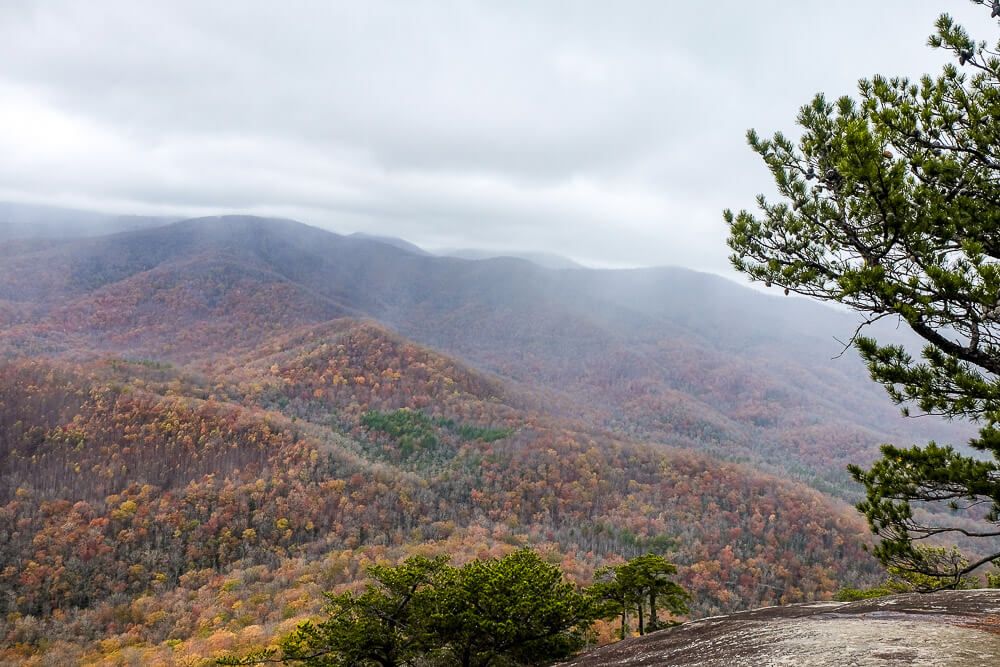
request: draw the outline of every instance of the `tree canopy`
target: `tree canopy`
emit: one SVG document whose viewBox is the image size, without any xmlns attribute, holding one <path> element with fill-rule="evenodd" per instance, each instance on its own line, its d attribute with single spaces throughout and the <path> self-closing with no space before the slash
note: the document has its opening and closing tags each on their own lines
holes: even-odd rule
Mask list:
<svg viewBox="0 0 1000 667">
<path fill-rule="evenodd" d="M 463 667 L 486 667 L 490 665 L 538 665 L 569 657 L 584 645 L 585 634 L 600 613 L 591 595 L 567 580 L 560 568 L 545 561 L 535 552 L 525 548 L 502 558 L 474 560 L 460 567 L 449 566 L 445 558 L 412 557 L 395 567 L 375 565 L 368 569 L 371 581 L 361 593 L 328 594 L 327 618 L 320 622 L 305 622 L 279 642 L 278 648 L 221 660 L 222 664 L 241 665 L 277 662 L 320 667 L 399 667 L 416 664 L 455 665 Z"/>
<path fill-rule="evenodd" d="M 540 664 L 570 656 L 583 646 L 584 633 L 595 618 L 594 607 L 589 597 L 568 581 L 558 567 L 546 562 L 533 551 L 522 549 L 500 559 L 474 560 L 462 567 L 451 569 L 439 592 L 437 604 L 429 621 L 431 631 L 455 664 L 464 667 L 484 667 L 505 660 L 518 664 Z"/>
<path fill-rule="evenodd" d="M 320 666 L 361 665 L 392 667 L 409 664 L 434 645 L 423 621 L 433 612 L 435 585 L 443 576 L 447 567 L 445 558 L 429 559 L 415 555 L 396 567 L 373 565 L 368 568 L 368 575 L 372 580 L 361 593 L 328 594 L 327 619 L 319 623 L 305 622 L 279 642 L 280 651 L 269 649 L 246 657 L 223 660 L 222 664 L 253 664 L 276 661 Z"/>
<path fill-rule="evenodd" d="M 881 540 L 874 551 L 883 563 L 900 571 L 935 577 L 941 586 L 958 585 L 963 576 L 1000 556 L 996 538 L 1000 537 L 1000 57 L 1000 45 L 975 40 L 947 15 L 941 15 L 929 46 L 951 52 L 955 59 L 937 77 L 924 76 L 918 81 L 880 76 L 859 81 L 859 99 L 844 96 L 832 103 L 820 94 L 800 110 L 797 121 L 801 131 L 797 141 L 781 133 L 764 139 L 751 129 L 747 140 L 772 172 L 780 201 L 758 196 L 759 213 L 726 211 L 733 265 L 752 279 L 795 293 L 847 305 L 864 316 L 852 340 L 875 380 L 885 386 L 893 400 L 926 413 L 973 420 L 981 428 L 968 451 L 932 443 L 909 447 L 884 445 L 881 458 L 868 469 L 852 465 L 851 473 L 866 489 L 866 499 L 858 505 Z M 865 334 L 864 326 L 890 316 L 908 325 L 926 343 L 917 359 L 902 346 L 881 344 Z M 959 536 L 975 539 L 981 545 L 971 558 L 926 547 L 925 541 Z M 973 0 L 995 19 L 1000 15 L 1000 1 Z"/>
</svg>

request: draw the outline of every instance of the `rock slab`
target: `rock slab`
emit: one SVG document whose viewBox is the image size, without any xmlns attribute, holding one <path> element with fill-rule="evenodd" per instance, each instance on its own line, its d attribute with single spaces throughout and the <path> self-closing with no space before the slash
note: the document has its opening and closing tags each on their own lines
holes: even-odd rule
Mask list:
<svg viewBox="0 0 1000 667">
<path fill-rule="evenodd" d="M 1000 588 L 965 591 L 943 591 L 927 594 L 905 594 L 851 603 L 823 602 L 771 607 L 693 621 L 680 626 L 595 649 L 565 664 L 569 667 L 697 666 L 702 667 L 900 667 L 904 666 L 951 667 L 1000 667 Z"/>
</svg>

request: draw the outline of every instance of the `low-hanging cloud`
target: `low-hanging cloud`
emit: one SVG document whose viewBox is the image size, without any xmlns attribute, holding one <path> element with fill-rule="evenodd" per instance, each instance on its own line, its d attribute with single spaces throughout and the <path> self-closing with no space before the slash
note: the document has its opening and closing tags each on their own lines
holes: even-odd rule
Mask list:
<svg viewBox="0 0 1000 667">
<path fill-rule="evenodd" d="M 832 96 L 853 92 L 856 79 L 877 72 L 913 75 L 937 69 L 945 57 L 923 46 L 941 2 L 903 0 L 787 3 L 722 0 L 712 3 L 525 3 L 483 2 L 249 3 L 12 2 L 0 6 L 0 198 L 90 207 L 119 212 L 211 213 L 240 211 L 286 215 L 338 230 L 397 235 L 425 245 L 547 250 L 603 265 L 677 264 L 724 273 L 726 266 L 721 208 L 747 206 L 768 184 L 767 173 L 742 142 L 745 128 L 790 129 L 797 107 L 821 89 Z M 957 0 L 951 9 L 974 30 L 980 15 Z"/>
</svg>

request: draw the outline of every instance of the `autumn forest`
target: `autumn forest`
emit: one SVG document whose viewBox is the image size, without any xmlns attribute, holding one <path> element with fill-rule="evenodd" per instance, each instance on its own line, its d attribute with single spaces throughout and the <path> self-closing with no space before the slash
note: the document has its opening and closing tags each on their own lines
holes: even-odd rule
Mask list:
<svg viewBox="0 0 1000 667">
<path fill-rule="evenodd" d="M 843 586 L 868 585 L 879 578 L 841 461 L 872 457 L 886 425 L 906 433 L 887 400 L 875 401 L 855 358 L 832 363 L 795 309 L 812 307 L 763 297 L 702 274 L 545 269 L 521 260 L 461 260 L 423 256 L 377 241 L 344 237 L 288 221 L 222 218 L 169 224 L 92 239 L 10 241 L 0 252 L 0 351 L 0 554 L 3 660 L 29 663 L 188 664 L 261 650 L 323 611 L 323 592 L 362 591 L 369 566 L 394 566 L 412 557 L 447 557 L 454 566 L 529 549 L 581 586 L 601 572 L 644 554 L 661 554 L 677 565 L 676 580 L 690 595 L 686 614 L 695 617 L 759 605 L 826 599 Z M 766 339 L 751 317 L 715 336 L 723 320 L 743 309 L 761 309 L 791 322 L 787 341 Z M 598 623 L 588 642 L 610 642 L 622 632 L 614 617 Z M 691 297 L 715 304 L 692 315 Z M 838 313 L 811 311 L 835 324 Z"/>
</svg>

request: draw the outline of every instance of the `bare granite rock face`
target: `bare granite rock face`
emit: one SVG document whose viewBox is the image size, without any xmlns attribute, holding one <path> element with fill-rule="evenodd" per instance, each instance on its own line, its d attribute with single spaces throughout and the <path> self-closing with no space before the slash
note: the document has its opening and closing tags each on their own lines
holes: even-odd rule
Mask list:
<svg viewBox="0 0 1000 667">
<path fill-rule="evenodd" d="M 790 666 L 851 667 L 923 666 L 932 667 L 1000 667 L 1000 588 L 965 591 L 945 591 L 929 594 L 905 594 L 852 603 L 822 602 L 764 608 L 700 620 L 596 649 L 568 663 L 567 667 L 628 667 L 651 666 L 746 667 Z"/>
</svg>

